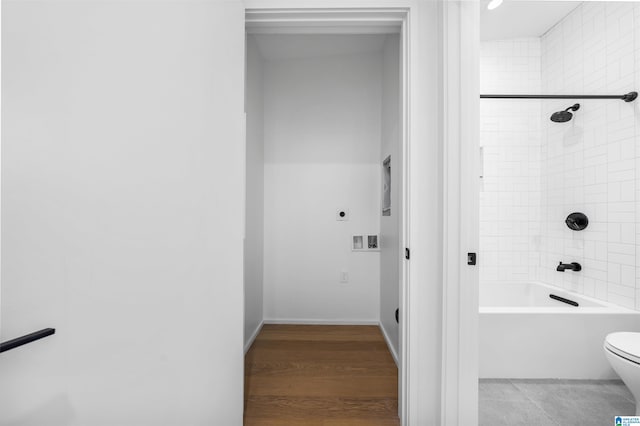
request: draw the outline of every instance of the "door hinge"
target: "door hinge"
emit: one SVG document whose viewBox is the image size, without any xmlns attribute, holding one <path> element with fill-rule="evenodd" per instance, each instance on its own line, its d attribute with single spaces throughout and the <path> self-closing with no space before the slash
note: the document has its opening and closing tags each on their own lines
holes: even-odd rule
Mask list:
<svg viewBox="0 0 640 426">
<path fill-rule="evenodd" d="M 405 248 L 405 257 L 408 261 L 410 258 L 410 250 L 409 248 Z"/>
</svg>

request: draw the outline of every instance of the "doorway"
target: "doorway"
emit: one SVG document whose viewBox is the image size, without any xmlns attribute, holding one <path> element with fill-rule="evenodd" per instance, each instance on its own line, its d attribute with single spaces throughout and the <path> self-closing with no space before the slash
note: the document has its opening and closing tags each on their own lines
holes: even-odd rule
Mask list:
<svg viewBox="0 0 640 426">
<path fill-rule="evenodd" d="M 406 188 L 404 150 L 405 141 L 401 21 L 365 30 L 346 27 L 330 33 L 317 28 L 311 32 L 247 21 L 246 82 L 247 143 L 246 151 L 245 322 L 245 352 L 249 351 L 258 335 L 294 329 L 296 325 L 314 326 L 314 333 L 324 327 L 332 334 L 330 327 L 342 327 L 338 333 L 350 329 L 351 336 L 378 334 L 401 372 L 403 306 L 401 302 L 405 278 L 404 248 Z M 396 389 L 403 389 L 401 375 Z M 287 327 L 274 330 L 274 324 Z"/>
</svg>

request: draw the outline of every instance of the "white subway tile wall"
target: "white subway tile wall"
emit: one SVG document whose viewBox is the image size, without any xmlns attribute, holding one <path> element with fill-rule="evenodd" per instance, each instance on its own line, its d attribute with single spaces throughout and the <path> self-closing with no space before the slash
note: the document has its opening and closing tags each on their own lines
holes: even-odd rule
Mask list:
<svg viewBox="0 0 640 426">
<path fill-rule="evenodd" d="M 636 153 L 638 104 L 612 100 L 575 100 L 582 106 L 570 122 L 558 124 L 543 119 L 541 180 L 542 190 L 542 224 L 540 280 L 630 308 L 636 308 L 636 273 L 636 199 Z M 541 38 L 541 64 L 542 90 L 546 93 L 622 94 L 637 89 L 636 68 L 635 34 L 640 32 L 635 24 L 638 7 L 632 3 L 583 3 Z M 572 211 L 583 211 L 590 219 L 590 226 L 581 232 L 570 231 L 562 221 Z M 577 261 L 584 266 L 580 273 L 559 273 L 554 269 L 558 261 L 568 262 Z M 543 117 L 573 104 L 569 101 L 543 101 Z"/>
<path fill-rule="evenodd" d="M 484 191 L 481 195 L 481 248 L 484 254 L 480 280 L 539 280 L 630 308 L 640 309 L 640 226 L 640 176 L 636 171 L 640 165 L 640 127 L 640 100 L 632 103 L 615 100 L 483 101 L 481 105 L 481 144 L 484 148 Z M 481 92 L 567 94 L 622 94 L 640 88 L 640 5 L 632 3 L 599 3 L 585 2 L 539 39 L 522 39 L 482 43 L 481 53 Z M 573 211 L 584 212 L 590 219 L 588 229 L 578 232 L 568 229 L 563 220 Z M 577 102 L 582 105 L 570 122 L 554 123 L 548 119 L 553 112 L 563 110 Z M 559 262 L 580 262 L 583 268 L 579 273 L 555 271 Z M 523 156 L 525 146 L 530 155 Z"/>
<path fill-rule="evenodd" d="M 540 163 L 542 122 L 541 115 L 541 102 L 537 100 L 494 100 L 486 99 L 481 101 L 481 129 L 480 144 L 482 148 L 483 173 L 481 186 L 483 190 L 480 195 L 480 248 L 482 257 L 479 263 L 481 281 L 523 281 L 534 280 L 538 278 L 541 213 L 541 201 Z M 481 43 L 481 92 L 487 94 L 516 94 L 541 93 L 540 60 L 540 40 L 536 38 Z"/>
</svg>

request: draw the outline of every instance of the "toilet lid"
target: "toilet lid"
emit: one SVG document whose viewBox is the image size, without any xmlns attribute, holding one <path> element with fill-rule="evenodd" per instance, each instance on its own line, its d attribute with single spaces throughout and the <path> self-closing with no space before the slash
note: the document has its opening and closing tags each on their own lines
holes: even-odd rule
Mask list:
<svg viewBox="0 0 640 426">
<path fill-rule="evenodd" d="M 628 332 L 616 332 L 608 335 L 605 339 L 605 347 L 612 352 L 620 356 L 636 363 L 640 364 L 640 333 Z"/>
</svg>

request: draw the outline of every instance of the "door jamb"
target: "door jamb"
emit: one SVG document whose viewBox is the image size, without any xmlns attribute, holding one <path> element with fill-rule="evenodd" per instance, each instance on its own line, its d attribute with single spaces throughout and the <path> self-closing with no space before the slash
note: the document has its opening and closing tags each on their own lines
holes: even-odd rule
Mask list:
<svg viewBox="0 0 640 426">
<path fill-rule="evenodd" d="M 442 377 L 442 425 L 478 424 L 478 283 L 479 277 L 478 266 L 467 264 L 467 253 L 477 253 L 479 246 L 479 67 L 479 5 L 476 1 L 454 0 L 443 2 L 442 30 L 443 102 L 444 115 L 443 126 L 444 153 L 443 160 L 444 212 L 444 257 Z"/>
</svg>

